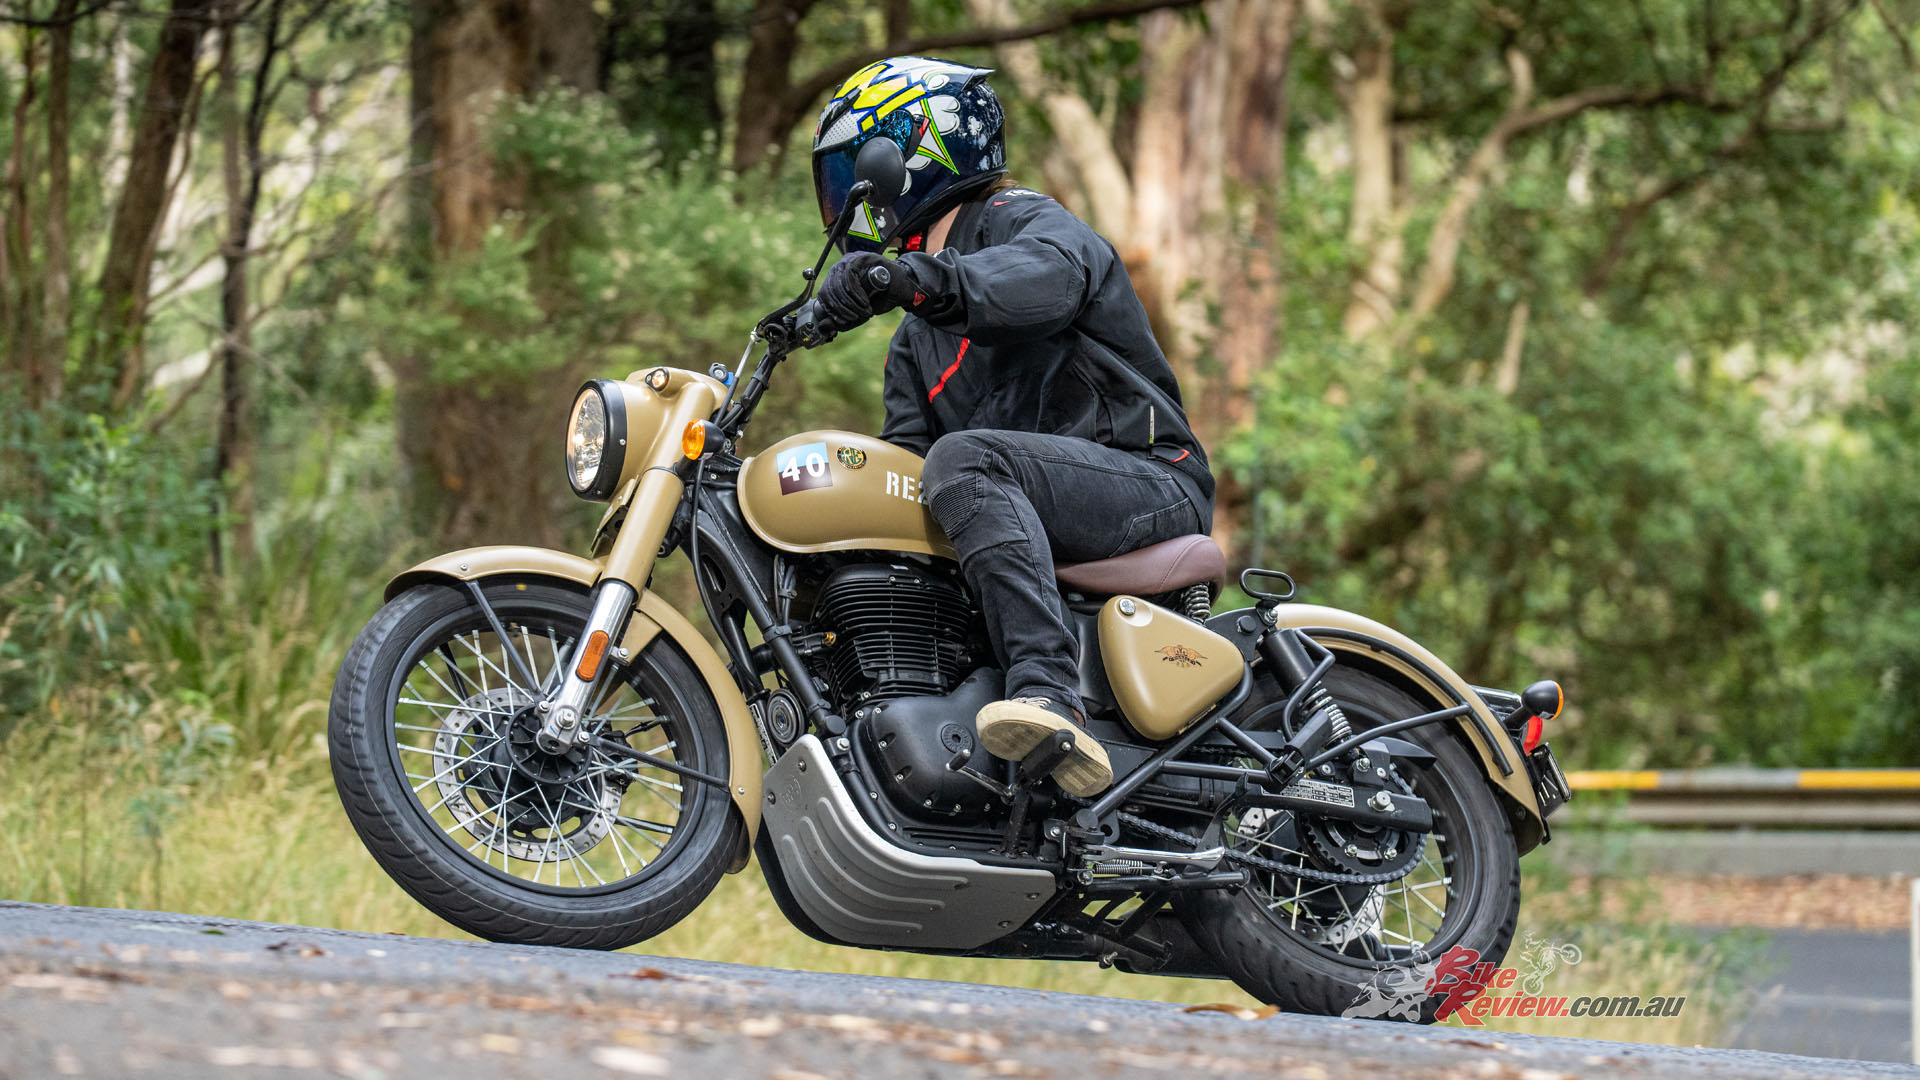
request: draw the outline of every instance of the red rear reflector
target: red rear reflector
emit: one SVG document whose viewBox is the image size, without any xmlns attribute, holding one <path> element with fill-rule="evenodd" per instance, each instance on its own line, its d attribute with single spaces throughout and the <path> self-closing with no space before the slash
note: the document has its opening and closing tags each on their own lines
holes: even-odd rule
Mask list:
<svg viewBox="0 0 1920 1080">
<path fill-rule="evenodd" d="M 576 671 L 577 676 L 584 680 L 591 681 L 595 678 L 609 642 L 609 636 L 605 631 L 595 630 L 588 638 Z"/>
<path fill-rule="evenodd" d="M 1544 730 L 1544 721 L 1542 717 L 1536 714 L 1528 718 L 1522 743 L 1523 752 L 1530 753 L 1539 746 L 1543 738 Z"/>
</svg>

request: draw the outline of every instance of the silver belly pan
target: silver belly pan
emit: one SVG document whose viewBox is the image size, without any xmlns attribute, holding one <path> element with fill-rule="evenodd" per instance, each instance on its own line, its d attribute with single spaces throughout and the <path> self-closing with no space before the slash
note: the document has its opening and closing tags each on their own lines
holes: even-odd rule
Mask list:
<svg viewBox="0 0 1920 1080">
<path fill-rule="evenodd" d="M 794 745 L 766 775 L 768 798 L 763 824 L 774 846 L 785 880 L 801 908 L 828 934 L 852 944 L 932 949 L 967 949 L 987 944 L 1025 923 L 1056 891 L 1054 875 L 1042 870 L 991 866 L 963 857 L 935 857 L 909 851 L 879 835 L 861 817 L 816 735 L 807 735 Z"/>
</svg>

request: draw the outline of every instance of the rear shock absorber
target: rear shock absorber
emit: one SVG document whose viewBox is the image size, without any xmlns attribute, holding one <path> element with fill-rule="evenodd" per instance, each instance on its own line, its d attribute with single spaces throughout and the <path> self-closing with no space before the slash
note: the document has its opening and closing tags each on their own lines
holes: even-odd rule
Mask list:
<svg viewBox="0 0 1920 1080">
<path fill-rule="evenodd" d="M 1342 708 L 1327 689 L 1324 677 L 1334 660 L 1333 655 L 1297 629 L 1273 627 L 1257 643 L 1260 653 L 1272 667 L 1282 687 L 1291 693 L 1283 721 L 1289 721 L 1296 716 L 1306 717 L 1277 757 L 1277 764 L 1283 764 L 1296 775 L 1299 768 L 1323 747 L 1347 739 L 1352 731 Z"/>
</svg>

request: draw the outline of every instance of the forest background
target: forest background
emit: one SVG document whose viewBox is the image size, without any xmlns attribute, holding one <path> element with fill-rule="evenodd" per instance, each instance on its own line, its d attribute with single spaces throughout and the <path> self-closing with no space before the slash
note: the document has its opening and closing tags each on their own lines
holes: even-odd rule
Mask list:
<svg viewBox="0 0 1920 1080">
<path fill-rule="evenodd" d="M 1115 242 L 1150 313 L 1222 483 L 1217 529 L 1234 562 L 1285 567 L 1312 600 L 1353 608 L 1408 631 L 1479 683 L 1560 678 L 1573 703 L 1551 737 L 1570 767 L 1920 765 L 1920 116 L 1917 0 L 1102 0 L 1082 5 L 976 0 L 4 0 L 0 29 L 0 895 L 432 931 L 354 846 L 327 782 L 323 733 L 332 670 L 392 573 L 425 553 L 474 542 L 581 545 L 598 509 L 569 496 L 558 461 L 565 408 L 583 377 L 734 360 L 755 317 L 793 292 L 821 237 L 806 160 L 812 117 L 829 89 L 873 58 L 915 51 L 996 67 L 1016 178 L 1055 195 Z M 755 428 L 760 438 L 827 426 L 876 430 L 885 327 L 871 327 L 786 367 Z"/>
</svg>

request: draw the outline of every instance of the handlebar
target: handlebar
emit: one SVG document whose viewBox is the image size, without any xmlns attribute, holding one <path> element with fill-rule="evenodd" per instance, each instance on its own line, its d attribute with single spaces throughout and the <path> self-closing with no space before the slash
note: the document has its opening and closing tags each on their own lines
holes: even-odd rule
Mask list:
<svg viewBox="0 0 1920 1080">
<path fill-rule="evenodd" d="M 791 343 L 803 349 L 810 349 L 830 343 L 841 329 L 824 324 L 822 320 L 817 298 L 806 301 L 788 320 Z M 892 276 L 888 266 L 872 266 L 866 274 L 866 284 L 872 294 L 884 293 L 892 284 Z"/>
</svg>

